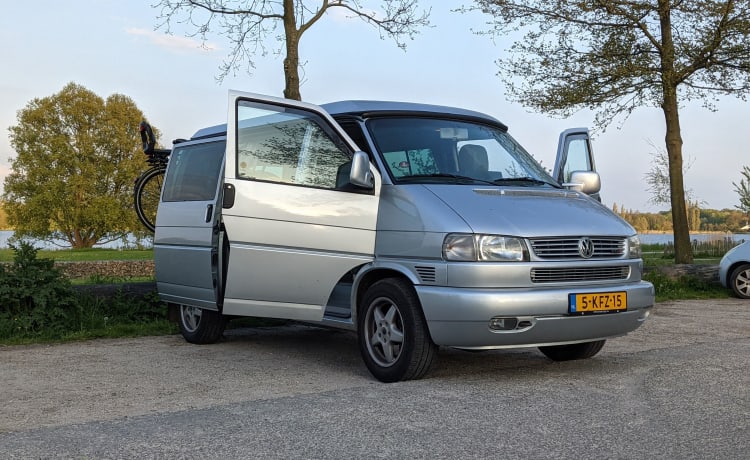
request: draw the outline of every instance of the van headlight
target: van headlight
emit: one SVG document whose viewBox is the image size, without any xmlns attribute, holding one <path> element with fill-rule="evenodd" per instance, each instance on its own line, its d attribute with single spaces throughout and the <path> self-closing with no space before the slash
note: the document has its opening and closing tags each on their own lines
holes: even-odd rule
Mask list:
<svg viewBox="0 0 750 460">
<path fill-rule="evenodd" d="M 637 235 L 633 235 L 627 239 L 628 249 L 627 247 L 628 253 L 628 258 L 641 258 L 642 254 L 640 241 Z"/>
<path fill-rule="evenodd" d="M 520 262 L 529 260 L 528 252 L 524 242 L 521 238 L 507 236 L 475 234 L 449 234 L 444 238 L 443 249 L 443 256 L 446 261 L 477 261 L 500 262 Z"/>
</svg>

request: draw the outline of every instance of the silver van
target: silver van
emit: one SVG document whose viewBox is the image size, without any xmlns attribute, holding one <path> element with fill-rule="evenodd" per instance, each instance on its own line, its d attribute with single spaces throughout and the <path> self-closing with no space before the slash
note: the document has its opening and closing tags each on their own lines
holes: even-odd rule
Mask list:
<svg viewBox="0 0 750 460">
<path fill-rule="evenodd" d="M 636 231 L 597 200 L 600 185 L 586 129 L 568 130 L 561 134 L 556 163 L 551 175 L 508 134 L 507 126 L 489 115 L 457 108 L 398 102 L 348 101 L 318 106 L 285 99 L 231 91 L 229 97 L 227 124 L 198 131 L 190 140 L 174 144 L 157 213 L 154 250 L 158 290 L 162 299 L 178 309 L 181 332 L 189 343 L 217 342 L 229 318 L 248 316 L 290 319 L 356 331 L 363 360 L 375 378 L 385 382 L 421 378 L 429 369 L 440 346 L 471 350 L 535 347 L 552 360 L 582 359 L 596 355 L 607 339 L 631 332 L 646 320 L 654 303 L 654 286 L 641 280 L 643 265 Z"/>
</svg>

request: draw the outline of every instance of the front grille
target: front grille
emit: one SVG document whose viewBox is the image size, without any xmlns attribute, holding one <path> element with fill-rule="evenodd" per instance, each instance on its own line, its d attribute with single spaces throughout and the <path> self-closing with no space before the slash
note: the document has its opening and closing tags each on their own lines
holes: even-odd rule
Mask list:
<svg viewBox="0 0 750 460">
<path fill-rule="evenodd" d="M 630 271 L 629 266 L 616 266 L 612 267 L 583 267 L 533 268 L 531 271 L 531 281 L 534 283 L 547 283 L 570 282 L 623 280 L 628 278 Z"/>
<path fill-rule="evenodd" d="M 538 257 L 544 259 L 583 259 L 579 251 L 579 245 L 581 238 L 550 238 L 546 239 L 533 239 L 530 241 L 533 252 Z M 622 238 L 609 238 L 591 237 L 590 239 L 593 246 L 593 253 L 591 259 L 618 258 L 624 256 L 626 249 L 626 240 Z"/>
</svg>

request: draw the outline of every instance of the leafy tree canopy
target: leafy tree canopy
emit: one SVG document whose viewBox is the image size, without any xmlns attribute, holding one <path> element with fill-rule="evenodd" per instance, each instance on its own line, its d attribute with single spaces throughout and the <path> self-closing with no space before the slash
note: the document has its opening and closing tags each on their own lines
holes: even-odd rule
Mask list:
<svg viewBox="0 0 750 460">
<path fill-rule="evenodd" d="M 74 248 L 83 248 L 121 238 L 128 232 L 141 230 L 132 207 L 133 180 L 145 166 L 136 129 L 144 115 L 131 99 L 121 94 L 114 94 L 104 99 L 84 87 L 70 82 L 58 93 L 51 96 L 32 100 L 17 115 L 18 124 L 10 127 L 10 140 L 17 156 L 11 159 L 11 173 L 5 178 L 3 198 L 9 224 L 15 228 L 16 236 L 27 236 L 42 239 L 60 239 L 67 242 Z"/>
</svg>

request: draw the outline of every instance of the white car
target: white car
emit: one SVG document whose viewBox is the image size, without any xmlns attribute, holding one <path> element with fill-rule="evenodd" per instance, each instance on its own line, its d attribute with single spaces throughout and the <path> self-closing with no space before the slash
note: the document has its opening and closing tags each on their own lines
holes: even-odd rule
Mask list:
<svg viewBox="0 0 750 460">
<path fill-rule="evenodd" d="M 750 241 L 741 244 L 733 248 L 724 255 L 720 262 L 719 271 L 719 278 L 722 285 L 731 289 L 736 296 L 745 299 L 750 299 Z"/>
</svg>

